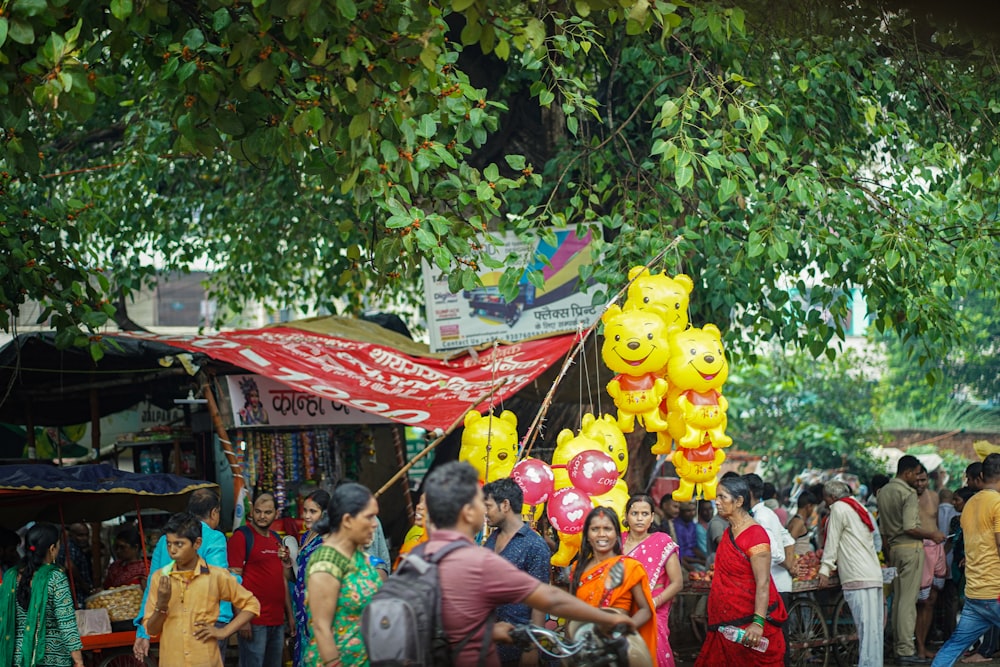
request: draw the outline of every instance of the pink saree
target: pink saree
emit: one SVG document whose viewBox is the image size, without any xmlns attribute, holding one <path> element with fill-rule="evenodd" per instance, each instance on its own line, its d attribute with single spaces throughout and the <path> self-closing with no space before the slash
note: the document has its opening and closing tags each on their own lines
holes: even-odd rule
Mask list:
<svg viewBox="0 0 1000 667">
<path fill-rule="evenodd" d="M 666 570 L 667 561 L 671 555 L 678 552 L 679 547 L 667 534 L 658 532 L 648 534 L 647 538 L 629 553 L 625 555 L 640 562 L 645 570 L 653 597 L 659 595 L 670 582 Z M 656 654 L 656 664 L 660 667 L 674 667 L 675 663 L 669 641 L 669 629 L 668 620 L 672 603 L 668 603 L 655 610 L 657 631 Z M 625 532 L 622 538 L 624 544 L 629 532 Z"/>
</svg>

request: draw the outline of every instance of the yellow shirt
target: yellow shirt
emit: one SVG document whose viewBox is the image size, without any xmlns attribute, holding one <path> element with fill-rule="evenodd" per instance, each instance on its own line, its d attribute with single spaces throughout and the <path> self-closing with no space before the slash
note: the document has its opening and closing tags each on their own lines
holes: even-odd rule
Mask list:
<svg viewBox="0 0 1000 667">
<path fill-rule="evenodd" d="M 218 616 L 218 606 L 221 601 L 231 602 L 235 612 L 247 610 L 259 615 L 260 609 L 259 602 L 249 591 L 238 584 L 235 578 L 228 570 L 208 565 L 200 558 L 195 570 L 182 572 L 173 570 L 174 562 L 153 573 L 150 582 L 150 591 L 143 617 L 148 620 L 153 615 L 157 600 L 156 592 L 161 578 L 167 575 L 171 582 L 171 596 L 165 621 L 159 638 L 160 648 L 159 667 L 224 667 L 217 640 L 199 641 L 193 636 L 197 625 L 214 626 Z"/>
<path fill-rule="evenodd" d="M 983 489 L 975 494 L 966 504 L 961 515 L 961 521 L 966 553 L 966 597 L 981 600 L 996 600 L 1000 594 L 1000 555 L 997 544 L 997 535 L 1000 531 L 1000 493 L 993 489 Z"/>
</svg>

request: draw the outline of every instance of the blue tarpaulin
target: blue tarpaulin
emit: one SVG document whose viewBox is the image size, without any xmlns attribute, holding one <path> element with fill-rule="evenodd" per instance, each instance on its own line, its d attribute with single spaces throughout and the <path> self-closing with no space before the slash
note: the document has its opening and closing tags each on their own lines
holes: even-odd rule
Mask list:
<svg viewBox="0 0 1000 667">
<path fill-rule="evenodd" d="M 0 466 L 0 525 L 15 529 L 30 521 L 73 522 L 106 520 L 135 510 L 156 509 L 174 512 L 185 510 L 189 493 L 201 488 L 216 488 L 215 484 L 170 474 L 145 474 L 122 471 L 109 464 L 89 464 L 62 468 L 42 464 Z"/>
</svg>

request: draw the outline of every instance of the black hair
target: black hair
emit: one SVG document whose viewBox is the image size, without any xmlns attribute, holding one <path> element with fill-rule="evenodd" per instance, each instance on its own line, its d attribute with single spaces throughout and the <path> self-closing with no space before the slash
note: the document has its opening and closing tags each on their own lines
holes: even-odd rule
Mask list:
<svg viewBox="0 0 1000 667">
<path fill-rule="evenodd" d="M 764 484 L 762 478 L 758 475 L 754 473 L 749 473 L 742 476 L 742 478 L 745 482 L 751 495 L 753 500 L 761 500 Z M 745 508 L 749 511 L 750 505 Z"/>
<path fill-rule="evenodd" d="M 508 477 L 498 479 L 484 485 L 483 490 L 484 498 L 491 498 L 499 506 L 504 500 L 508 501 L 512 512 L 516 514 L 521 514 L 523 507 L 523 491 L 519 485 L 512 479 Z"/>
<path fill-rule="evenodd" d="M 424 486 L 428 515 L 432 524 L 440 529 L 451 529 L 457 525 L 460 513 L 465 506 L 473 502 L 479 489 L 478 472 L 467 462 L 453 461 L 436 468 L 426 476 Z"/>
<path fill-rule="evenodd" d="M 1000 454 L 993 453 L 988 455 L 987 455 L 982 464 L 982 477 L 984 482 L 990 483 L 994 482 L 1000 478 Z"/>
<path fill-rule="evenodd" d="M 764 500 L 768 500 L 776 497 L 777 491 L 775 485 L 770 482 L 765 482 L 763 485 L 762 494 L 761 498 Z"/>
<path fill-rule="evenodd" d="M 735 477 L 739 477 L 742 476 L 738 473 L 734 471 L 731 470 L 724 473 L 723 474 L 720 479 L 727 479 Z"/>
<path fill-rule="evenodd" d="M 139 532 L 136 527 L 129 525 L 125 525 L 116 532 L 115 537 L 115 541 L 120 540 L 129 545 L 137 548 L 141 546 L 141 540 Z"/>
<path fill-rule="evenodd" d="M 319 506 L 325 512 L 330 500 L 330 493 L 324 489 L 316 489 L 304 498 L 304 501 L 308 500 L 313 502 Z"/>
<path fill-rule="evenodd" d="M 724 477 L 719 481 L 719 485 L 725 488 L 729 494 L 733 496 L 734 500 L 738 498 L 742 499 L 742 509 L 749 514 L 751 507 L 751 493 L 745 477 L 736 475 L 732 477 Z"/>
<path fill-rule="evenodd" d="M 214 490 L 208 489 L 198 489 L 193 492 L 189 498 L 187 508 L 187 512 L 201 520 L 207 519 L 215 509 L 220 508 L 220 500 L 219 496 Z"/>
<path fill-rule="evenodd" d="M 659 504 L 659 508 L 660 506 L 661 510 L 668 501 L 673 501 L 672 494 L 668 492 L 663 494 L 660 499 Z"/>
<path fill-rule="evenodd" d="M 820 503 L 817 497 L 810 492 L 804 492 L 799 495 L 797 502 L 797 508 L 801 509 L 809 505 L 816 505 Z"/>
<path fill-rule="evenodd" d="M 35 523 L 27 532 L 25 536 L 25 546 L 26 554 L 20 580 L 18 582 L 15 595 L 17 603 L 22 609 L 27 610 L 30 604 L 32 578 L 43 564 L 52 546 L 60 542 L 60 531 L 54 524 L 46 523 Z"/>
<path fill-rule="evenodd" d="M 331 494 L 325 512 L 313 527 L 314 532 L 325 535 L 338 532 L 345 516 L 356 517 L 367 507 L 373 496 L 368 488 L 355 482 L 345 482 L 338 485 Z"/>
<path fill-rule="evenodd" d="M 631 530 L 631 528 L 628 524 L 627 517 L 633 505 L 639 502 L 646 502 L 650 507 L 651 512 L 656 506 L 651 496 L 644 493 L 639 493 L 629 497 L 625 507 L 625 514 L 624 521 L 626 526 Z M 663 498 L 672 497 L 668 494 L 664 494 Z M 655 514 L 652 518 L 656 519 Z"/>
<path fill-rule="evenodd" d="M 640 502 L 646 502 L 652 511 L 656 506 L 651 496 L 644 493 L 631 495 L 625 506 L 625 513 L 626 517 L 635 503 Z"/>
<path fill-rule="evenodd" d="M 593 550 L 587 538 L 592 521 L 599 516 L 609 519 L 615 528 L 616 536 L 613 542 L 613 552 L 617 555 L 622 554 L 620 519 L 612 508 L 603 505 L 594 507 L 587 515 L 582 531 L 583 535 L 580 551 L 577 558 L 576 565 L 570 584 L 570 593 L 575 594 L 581 582 L 584 568 L 592 557 Z"/>
<path fill-rule="evenodd" d="M 200 517 L 190 512 L 180 512 L 172 515 L 164 526 L 163 531 L 164 535 L 172 534 L 182 538 L 190 540 L 193 544 L 202 537 L 202 521 Z"/>
<path fill-rule="evenodd" d="M 890 479 L 886 474 L 876 474 L 871 477 L 869 487 L 872 495 L 874 494 L 888 483 Z"/>
<path fill-rule="evenodd" d="M 977 461 L 968 465 L 965 470 L 965 474 L 968 480 L 981 480 L 983 476 L 983 463 Z"/>
<path fill-rule="evenodd" d="M 966 502 L 976 494 L 977 490 L 971 487 L 965 486 L 958 489 L 954 492 L 954 495 L 959 498 Z"/>
<path fill-rule="evenodd" d="M 897 466 L 897 476 L 900 476 L 912 470 L 919 469 L 922 465 L 917 457 L 910 455 L 905 455 L 899 459 Z"/>
</svg>

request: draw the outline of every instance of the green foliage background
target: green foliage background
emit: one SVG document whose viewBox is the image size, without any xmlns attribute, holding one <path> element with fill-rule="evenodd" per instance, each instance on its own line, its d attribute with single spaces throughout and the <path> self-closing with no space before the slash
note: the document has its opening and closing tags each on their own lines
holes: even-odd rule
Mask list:
<svg viewBox="0 0 1000 667">
<path fill-rule="evenodd" d="M 524 261 L 487 253 L 503 231 L 530 239 L 568 223 L 593 232 L 602 259 L 581 277 L 598 279 L 595 302 L 618 290 L 629 267 L 667 252 L 659 268 L 696 278 L 693 323 L 719 323 L 732 350 L 751 360 L 768 341 L 833 357 L 831 342 L 843 337 L 852 286 L 864 290 L 875 328 L 919 347 L 922 360 L 943 358 L 966 337 L 952 304 L 973 290 L 996 299 L 1000 155 L 1000 81 L 994 45 L 954 25 L 882 3 L 770 2 L 696 3 L 637 0 L 534 3 L 476 0 L 421 2 L 373 0 L 11 0 L 0 14 L 0 243 L 0 328 L 10 330 L 24 302 L 39 299 L 63 343 L 100 347 L 91 334 L 115 313 L 114 304 L 163 271 L 186 270 L 208 258 L 214 271 L 209 287 L 223 314 L 238 313 L 248 304 L 359 310 L 371 294 L 387 291 L 418 304 L 421 261 L 446 274 L 453 290 L 476 285 L 480 268 L 502 269 L 505 289 L 515 289 Z"/>
<path fill-rule="evenodd" d="M 844 469 L 866 481 L 874 474 L 884 472 L 884 464 L 871 457 L 870 448 L 889 444 L 890 437 L 878 427 L 878 383 L 864 374 L 871 371 L 871 360 L 849 350 L 832 361 L 818 361 L 803 353 L 785 354 L 778 352 L 762 357 L 757 364 L 735 367 L 725 388 L 730 402 L 728 432 L 741 450 L 765 456 L 769 478 L 779 487 L 790 486 L 796 475 L 808 468 L 825 469 Z"/>
</svg>

